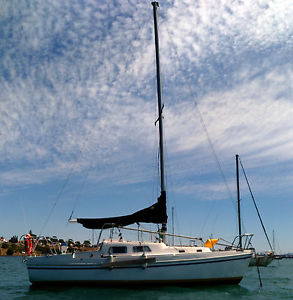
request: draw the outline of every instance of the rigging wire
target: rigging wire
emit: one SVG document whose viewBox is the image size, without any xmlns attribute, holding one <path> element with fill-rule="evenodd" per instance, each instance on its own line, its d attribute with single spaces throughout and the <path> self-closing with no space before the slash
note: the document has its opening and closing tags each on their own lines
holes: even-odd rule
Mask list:
<svg viewBox="0 0 293 300">
<path fill-rule="evenodd" d="M 165 181 L 166 191 L 170 191 L 169 190 L 168 185 L 170 182 L 173 187 L 173 185 L 169 177 L 168 169 L 170 168 L 168 157 L 168 150 L 166 142 L 166 138 L 165 131 L 163 131 L 164 150 L 165 168 Z M 158 185 L 157 187 L 159 188 L 160 168 L 160 151 L 158 147 L 157 152 L 157 181 Z M 178 220 L 177 212 L 176 203 L 175 199 L 172 199 L 174 204 L 176 221 L 179 234 L 180 234 L 180 225 Z M 165 99 L 162 94 L 162 110 L 163 110 L 164 107 L 164 99 Z M 155 127 L 158 120 L 157 115 L 159 113 L 157 110 L 155 117 L 156 118 Z M 164 76 L 161 76 L 162 82 L 165 82 Z M 156 69 L 156 63 L 154 58 L 153 62 Z M 168 193 L 167 197 L 170 198 L 170 193 L 168 192 Z M 162 117 L 164 120 L 163 111 L 162 112 Z M 156 93 L 156 88 L 155 91 L 155 97 L 157 96 Z M 161 91 L 163 95 L 163 88 Z M 155 131 L 157 132 L 157 137 L 158 133 L 159 132 Z M 170 203 L 170 199 L 168 202 Z"/>
<path fill-rule="evenodd" d="M 207 138 L 208 144 L 210 148 L 223 181 L 229 197 L 231 201 L 236 213 L 235 216 L 237 216 L 237 210 L 236 201 L 233 200 L 234 198 L 223 170 L 221 163 L 214 146 L 207 127 L 197 101 L 198 96 L 197 95 L 193 90 L 189 81 L 186 77 L 184 72 L 183 71 L 184 69 L 179 58 L 179 55 L 172 38 L 169 30 L 167 26 L 166 27 L 169 39 L 171 42 L 171 47 L 173 48 L 175 56 L 179 66 L 179 70 L 181 73 L 182 77 L 186 84 L 193 99 L 194 104 L 199 117 L 199 120 L 202 127 Z"/>
<path fill-rule="evenodd" d="M 57 195 L 55 202 L 54 202 L 44 223 L 39 234 L 38 240 L 39 239 L 48 223 L 52 215 L 55 208 L 61 197 L 66 186 L 67 185 L 75 167 L 72 167 L 63 184 Z"/>
<path fill-rule="evenodd" d="M 179 58 L 178 52 L 171 37 L 171 35 L 167 26 L 166 25 L 166 29 L 174 51 L 176 59 L 177 59 L 179 65 L 179 69 L 182 75 L 182 77 L 186 84 L 189 90 L 194 102 L 196 110 L 198 114 L 200 123 L 206 135 L 208 142 L 209 145 L 215 160 L 221 176 L 225 185 L 226 189 L 233 204 L 236 209 L 235 201 L 232 199 L 234 198 L 230 188 L 229 187 L 227 180 L 222 167 L 214 146 L 205 122 L 204 120 L 197 101 L 198 96 L 194 92 L 189 81 L 186 77 L 184 71 L 183 73 L 183 68 L 181 62 Z"/>
<path fill-rule="evenodd" d="M 166 188 L 168 199 L 169 207 L 172 207 L 171 202 L 173 202 L 174 212 L 174 220 L 176 224 L 177 229 L 176 231 L 179 235 L 181 234 L 179 218 L 178 217 L 177 211 L 176 200 L 174 196 L 173 198 L 173 193 L 170 193 L 171 190 L 174 190 L 174 184 L 172 178 L 173 177 L 168 174 L 173 174 L 173 172 L 168 172 L 169 169 L 170 171 L 171 166 L 169 163 L 169 155 L 168 148 L 166 144 L 165 132 L 164 135 L 164 144 L 165 164 L 165 174 L 166 184 Z"/>
<path fill-rule="evenodd" d="M 270 241 L 268 236 L 264 225 L 258 208 L 253 194 L 245 171 L 241 160 L 239 156 L 239 159 L 240 163 L 245 179 L 249 189 L 250 193 L 252 199 L 260 221 L 264 232 L 267 240 L 270 247 L 271 251 L 273 251 L 273 249 Z"/>
<path fill-rule="evenodd" d="M 84 178 L 83 182 L 78 194 L 77 195 L 75 199 L 74 205 L 72 209 L 71 215 L 70 215 L 69 219 L 71 219 L 74 213 L 75 207 L 76 209 L 77 204 L 80 199 L 80 197 L 84 189 L 85 185 L 86 182 L 89 174 L 89 168 L 88 170 L 85 177 Z"/>
<path fill-rule="evenodd" d="M 61 197 L 65 189 L 65 188 L 70 180 L 70 179 L 77 164 L 77 162 L 70 170 L 61 188 L 58 193 L 55 201 L 52 206 L 46 219 L 42 227 L 40 232 L 39 237 L 43 234 L 43 232 L 49 221 Z M 139 30 L 138 29 L 135 35 L 134 35 L 136 40 L 138 37 L 140 32 L 144 26 L 146 22 L 146 18 L 142 25 L 138 24 Z M 85 143 L 84 142 L 84 146 L 80 151 L 80 157 L 83 152 L 85 147 Z M 73 215 L 74 211 L 77 201 L 76 202 L 71 212 L 71 216 Z M 118 83 L 117 79 L 112 86 L 112 88 Z M 128 48 L 127 50 L 131 49 L 131 43 L 128 44 Z M 110 93 L 108 93 L 106 98 L 110 97 Z M 86 178 L 83 183 L 82 189 L 83 189 L 85 182 Z M 126 53 L 132 52 L 130 51 L 126 51 Z M 108 13 L 109 15 L 109 11 L 108 9 Z M 102 43 L 101 39 L 100 42 Z M 89 138 L 85 139 L 88 140 L 88 139 Z M 106 102 L 105 100 L 104 103 Z"/>
</svg>

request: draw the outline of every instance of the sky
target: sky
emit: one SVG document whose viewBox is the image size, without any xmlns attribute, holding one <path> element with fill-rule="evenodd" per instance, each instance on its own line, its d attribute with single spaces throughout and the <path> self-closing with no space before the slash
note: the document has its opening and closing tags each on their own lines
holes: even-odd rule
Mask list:
<svg viewBox="0 0 293 300">
<path fill-rule="evenodd" d="M 159 195 L 158 162 L 158 129 L 155 125 L 157 114 L 154 41 L 152 6 L 150 1 L 110 1 L 74 0 L 66 2 L 52 0 L 37 2 L 31 1 L 1 0 L 0 20 L 0 234 L 9 239 L 13 234 L 20 236 L 31 230 L 37 234 L 84 240 L 91 238 L 92 232 L 77 224 L 67 224 L 68 217 L 107 217 L 132 213 L 154 203 Z M 237 233 L 235 155 L 239 153 L 269 237 L 275 232 L 275 247 L 278 252 L 293 252 L 292 234 L 293 188 L 293 65 L 292 61 L 293 39 L 293 5 L 291 0 L 234 1 L 230 0 L 174 0 L 160 2 L 159 17 L 159 31 L 161 62 L 168 213 L 169 217 L 168 230 L 172 230 L 172 208 L 176 233 L 207 238 L 220 237 L 231 241 Z M 243 231 L 254 234 L 253 244 L 259 251 L 269 249 L 242 173 L 240 179 L 242 221 Z M 157 227 L 144 224 L 145 228 Z"/>
</svg>

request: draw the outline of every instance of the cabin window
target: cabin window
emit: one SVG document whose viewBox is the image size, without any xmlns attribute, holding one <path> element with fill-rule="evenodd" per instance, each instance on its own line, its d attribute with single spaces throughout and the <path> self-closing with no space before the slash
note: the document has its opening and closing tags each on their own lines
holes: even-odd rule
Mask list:
<svg viewBox="0 0 293 300">
<path fill-rule="evenodd" d="M 134 246 L 133 248 L 133 252 L 151 252 L 151 249 L 147 246 Z"/>
<path fill-rule="evenodd" d="M 118 246 L 116 247 L 110 247 L 109 249 L 109 253 L 112 254 L 120 254 L 127 253 L 127 247 L 125 246 Z"/>
<path fill-rule="evenodd" d="M 201 248 L 200 250 L 197 250 L 197 252 L 202 252 Z"/>
<path fill-rule="evenodd" d="M 179 253 L 185 253 L 185 250 L 181 249 L 180 248 Z"/>
</svg>

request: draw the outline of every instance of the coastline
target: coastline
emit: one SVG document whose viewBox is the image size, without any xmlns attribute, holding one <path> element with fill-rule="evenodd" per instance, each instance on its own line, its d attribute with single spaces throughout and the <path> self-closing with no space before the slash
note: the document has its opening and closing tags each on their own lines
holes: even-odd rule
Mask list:
<svg viewBox="0 0 293 300">
<path fill-rule="evenodd" d="M 0 244 L 0 256 L 23 256 L 24 254 L 24 245 L 21 243 L 16 243 L 7 242 L 7 243 L 3 244 L 5 243 Z M 4 245 L 4 249 L 3 247 Z"/>
<path fill-rule="evenodd" d="M 5 256 L 25 256 L 25 248 L 23 243 L 22 242 L 14 243 L 9 242 L 5 242 L 5 243 L 0 244 L 0 257 Z M 48 245 L 38 245 L 36 248 L 34 255 L 39 256 L 49 254 L 56 253 L 56 249 L 55 246 L 51 247 Z M 68 247 L 68 249 L 67 253 L 79 252 L 90 251 L 94 251 L 98 249 L 97 247 L 93 247 L 82 246 L 78 247 Z"/>
</svg>

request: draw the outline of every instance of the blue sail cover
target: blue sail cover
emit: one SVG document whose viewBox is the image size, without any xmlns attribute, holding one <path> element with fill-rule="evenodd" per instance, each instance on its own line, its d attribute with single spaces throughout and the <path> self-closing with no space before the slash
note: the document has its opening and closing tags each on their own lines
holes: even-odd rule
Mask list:
<svg viewBox="0 0 293 300">
<path fill-rule="evenodd" d="M 121 226 L 125 226 L 136 223 L 153 223 L 160 224 L 167 223 L 166 202 L 166 193 L 167 192 L 163 191 L 158 199 L 157 203 L 156 203 L 149 207 L 138 211 L 132 214 L 123 216 L 103 218 L 77 218 L 77 222 L 81 224 L 86 228 L 91 229 L 104 229 L 108 228 Z"/>
</svg>

